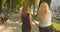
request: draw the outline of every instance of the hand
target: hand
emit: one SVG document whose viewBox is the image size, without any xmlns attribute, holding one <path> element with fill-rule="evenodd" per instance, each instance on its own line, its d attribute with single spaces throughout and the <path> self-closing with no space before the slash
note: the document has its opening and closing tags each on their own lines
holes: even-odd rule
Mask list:
<svg viewBox="0 0 60 32">
<path fill-rule="evenodd" d="M 19 24 L 20 22 L 20 25 L 22 25 L 22 21 L 20 20 Z"/>
</svg>

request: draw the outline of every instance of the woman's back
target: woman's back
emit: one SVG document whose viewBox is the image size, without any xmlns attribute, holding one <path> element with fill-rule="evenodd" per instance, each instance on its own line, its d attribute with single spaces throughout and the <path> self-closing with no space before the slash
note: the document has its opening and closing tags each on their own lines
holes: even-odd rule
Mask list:
<svg viewBox="0 0 60 32">
<path fill-rule="evenodd" d="M 38 15 L 40 22 L 40 23 L 39 27 L 40 25 L 39 30 L 41 32 L 52 32 L 51 29 L 51 10 L 50 12 L 49 7 L 47 3 L 46 2 L 42 2 L 40 6 L 40 7 Z"/>
<path fill-rule="evenodd" d="M 51 11 L 49 11 L 45 19 L 39 18 L 40 22 L 40 27 L 45 27 L 51 25 Z"/>
<path fill-rule="evenodd" d="M 21 17 L 22 19 L 22 24 L 23 22 L 22 26 L 22 30 L 24 31 L 21 32 L 30 32 L 31 31 L 30 20 L 29 14 L 27 12 L 27 14 Z"/>
<path fill-rule="evenodd" d="M 51 25 L 51 10 L 50 12 L 49 7 L 47 3 L 46 2 L 42 2 L 40 6 L 40 8 L 38 12 L 38 17 L 40 21 L 40 25 L 41 27 L 45 27 Z"/>
<path fill-rule="evenodd" d="M 29 14 L 27 13 L 26 15 L 22 16 L 21 16 L 23 24 L 25 23 L 26 24 L 30 22 Z"/>
</svg>

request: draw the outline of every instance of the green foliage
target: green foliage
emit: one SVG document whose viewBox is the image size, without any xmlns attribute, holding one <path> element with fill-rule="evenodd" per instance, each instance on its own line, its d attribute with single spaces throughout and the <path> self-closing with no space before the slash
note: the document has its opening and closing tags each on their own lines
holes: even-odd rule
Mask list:
<svg viewBox="0 0 60 32">
<path fill-rule="evenodd" d="M 37 1 L 39 0 L 12 0 L 10 1 L 15 1 L 16 7 L 23 6 L 28 4 L 29 5 L 33 5 L 37 4 Z M 3 5 L 6 5 L 6 0 L 3 0 Z"/>
<path fill-rule="evenodd" d="M 15 0 L 16 7 L 22 6 L 22 2 L 21 1 L 23 0 Z"/>
<path fill-rule="evenodd" d="M 38 0 L 33 0 L 33 5 L 36 5 L 38 2 Z"/>
<path fill-rule="evenodd" d="M 7 3 L 6 2 L 6 0 L 3 0 L 3 4 Z"/>
<path fill-rule="evenodd" d="M 56 23 L 57 22 L 52 22 L 54 28 L 58 31 L 60 31 L 60 24 Z"/>
<path fill-rule="evenodd" d="M 30 4 L 30 0 L 22 0 L 23 7 L 25 5 L 29 5 Z"/>
<path fill-rule="evenodd" d="M 32 17 L 34 20 L 38 21 L 38 20 L 37 16 L 33 14 Z"/>
</svg>

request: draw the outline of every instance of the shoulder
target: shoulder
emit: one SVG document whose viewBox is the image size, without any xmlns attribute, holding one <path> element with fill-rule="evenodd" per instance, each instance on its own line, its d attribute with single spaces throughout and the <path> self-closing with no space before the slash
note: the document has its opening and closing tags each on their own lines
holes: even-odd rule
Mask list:
<svg viewBox="0 0 60 32">
<path fill-rule="evenodd" d="M 48 14 L 52 14 L 52 11 L 50 10 L 49 9 Z"/>
<path fill-rule="evenodd" d="M 30 18 L 33 16 L 29 15 Z"/>
</svg>

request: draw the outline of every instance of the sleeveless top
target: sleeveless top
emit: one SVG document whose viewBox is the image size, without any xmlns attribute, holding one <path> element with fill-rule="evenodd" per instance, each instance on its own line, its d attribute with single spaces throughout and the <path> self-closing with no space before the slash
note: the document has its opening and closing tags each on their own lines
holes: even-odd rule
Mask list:
<svg viewBox="0 0 60 32">
<path fill-rule="evenodd" d="M 23 24 L 30 24 L 30 18 L 28 12 L 27 15 L 23 16 L 21 16 Z"/>
<path fill-rule="evenodd" d="M 38 17 L 40 22 L 39 25 L 41 27 L 47 27 L 51 25 L 51 11 L 49 11 L 46 19 L 42 19 L 41 17 Z"/>
<path fill-rule="evenodd" d="M 23 23 L 22 26 L 22 32 L 31 32 L 30 20 L 29 14 L 27 13 L 26 15 L 22 16 L 21 15 L 22 23 Z"/>
</svg>

